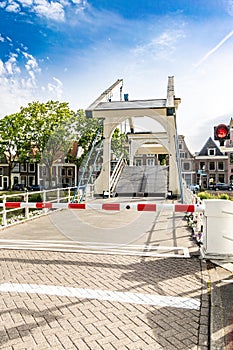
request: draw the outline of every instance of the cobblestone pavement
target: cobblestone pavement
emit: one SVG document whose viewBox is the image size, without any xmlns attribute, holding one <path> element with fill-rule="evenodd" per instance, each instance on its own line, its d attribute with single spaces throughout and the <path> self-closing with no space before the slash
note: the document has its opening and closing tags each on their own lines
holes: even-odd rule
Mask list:
<svg viewBox="0 0 233 350">
<path fill-rule="evenodd" d="M 233 350 L 233 302 L 232 298 L 233 288 L 233 264 L 225 262 L 213 260 L 214 262 L 208 261 L 207 265 L 211 283 L 211 306 L 210 313 L 211 311 L 210 336 L 210 349 L 213 350 Z"/>
<path fill-rule="evenodd" d="M 184 259 L 112 255 L 69 253 L 61 252 L 10 250 L 0 250 L 0 320 L 0 349 L 11 350 L 31 349 L 40 350 L 48 349 L 109 350 L 143 350 L 172 349 L 187 350 L 208 349 L 208 323 L 209 309 L 207 289 L 207 273 L 205 263 L 196 257 Z"/>
</svg>

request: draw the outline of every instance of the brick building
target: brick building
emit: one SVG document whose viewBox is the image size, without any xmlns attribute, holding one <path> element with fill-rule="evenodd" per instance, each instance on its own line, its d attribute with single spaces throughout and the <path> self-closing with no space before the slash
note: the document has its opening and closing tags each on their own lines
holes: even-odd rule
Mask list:
<svg viewBox="0 0 233 350">
<path fill-rule="evenodd" d="M 201 185 L 201 188 L 206 189 L 208 188 L 210 184 L 219 183 L 219 182 L 224 183 L 228 183 L 228 156 L 222 152 L 215 142 L 214 142 L 210 136 L 209 138 L 202 148 L 200 152 L 196 154 L 195 159 L 196 175 L 197 175 L 196 179 L 197 181 L 196 183 Z"/>
</svg>

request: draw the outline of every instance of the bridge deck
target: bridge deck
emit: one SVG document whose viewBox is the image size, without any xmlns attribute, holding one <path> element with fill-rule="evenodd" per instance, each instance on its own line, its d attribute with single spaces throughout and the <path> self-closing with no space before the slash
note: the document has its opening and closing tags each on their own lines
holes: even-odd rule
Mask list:
<svg viewBox="0 0 233 350">
<path fill-rule="evenodd" d="M 191 231 L 187 228 L 184 218 L 184 213 L 173 213 L 167 209 L 157 212 L 117 211 L 115 212 L 90 209 L 84 210 L 69 210 L 53 211 L 48 215 L 5 229 L 0 232 L 0 247 L 19 249 L 43 249 L 94 252 L 99 252 L 134 255 L 157 255 L 164 254 L 168 256 L 183 256 L 187 257 L 189 251 L 193 252 L 199 249 L 190 238 Z M 113 201 L 123 203 L 125 199 L 117 198 Z M 101 200 L 95 200 L 96 204 Z M 103 202 L 108 202 L 108 199 Z"/>
</svg>

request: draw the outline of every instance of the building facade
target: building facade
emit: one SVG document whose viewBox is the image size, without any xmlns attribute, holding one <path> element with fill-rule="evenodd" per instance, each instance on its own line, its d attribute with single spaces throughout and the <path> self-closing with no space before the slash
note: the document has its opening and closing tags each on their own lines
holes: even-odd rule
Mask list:
<svg viewBox="0 0 233 350">
<path fill-rule="evenodd" d="M 179 135 L 178 138 L 178 143 L 180 162 L 182 178 L 185 180 L 186 185 L 189 186 L 192 184 L 196 184 L 196 176 L 195 159 L 194 155 L 190 152 L 187 145 L 185 141 L 185 137 L 183 135 Z"/>
<path fill-rule="evenodd" d="M 197 178 L 196 183 L 199 184 L 202 189 L 208 189 L 210 185 L 217 183 L 228 183 L 228 156 L 224 153 L 223 153 L 212 139 L 210 136 L 199 153 L 195 157 L 196 174 Z"/>
<path fill-rule="evenodd" d="M 0 190 L 10 190 L 10 183 L 12 187 L 17 184 L 21 184 L 28 188 L 34 185 L 39 185 L 41 188 L 48 189 L 52 186 L 52 188 L 61 187 L 71 187 L 76 186 L 77 180 L 77 168 L 75 164 L 69 163 L 56 163 L 52 165 L 51 174 L 52 174 L 51 181 L 51 185 L 50 187 L 49 174 L 49 169 L 45 165 L 36 163 L 20 163 L 16 162 L 10 176 L 9 173 L 9 168 L 8 164 L 2 162 L 0 165 Z"/>
<path fill-rule="evenodd" d="M 50 170 L 49 168 L 42 164 L 38 164 L 38 184 L 43 188 L 48 189 L 52 187 L 53 188 L 57 188 L 72 187 L 76 186 L 77 178 L 77 168 L 75 164 L 69 163 L 57 162 L 52 165 L 51 172 L 51 180 L 50 177 L 50 173 L 49 175 Z"/>
<path fill-rule="evenodd" d="M 158 165 L 159 162 L 158 161 L 157 154 L 144 154 L 136 153 L 136 154 L 134 158 L 134 165 L 137 166 L 153 166 Z"/>
</svg>

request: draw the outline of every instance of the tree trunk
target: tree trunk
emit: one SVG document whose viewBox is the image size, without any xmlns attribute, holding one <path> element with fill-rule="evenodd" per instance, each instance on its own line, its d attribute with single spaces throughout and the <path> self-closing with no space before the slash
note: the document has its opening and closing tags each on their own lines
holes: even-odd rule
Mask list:
<svg viewBox="0 0 233 350">
<path fill-rule="evenodd" d="M 49 171 L 48 170 L 49 180 L 49 189 L 53 188 L 52 187 L 52 165 L 50 164 L 48 169 Z"/>
</svg>

